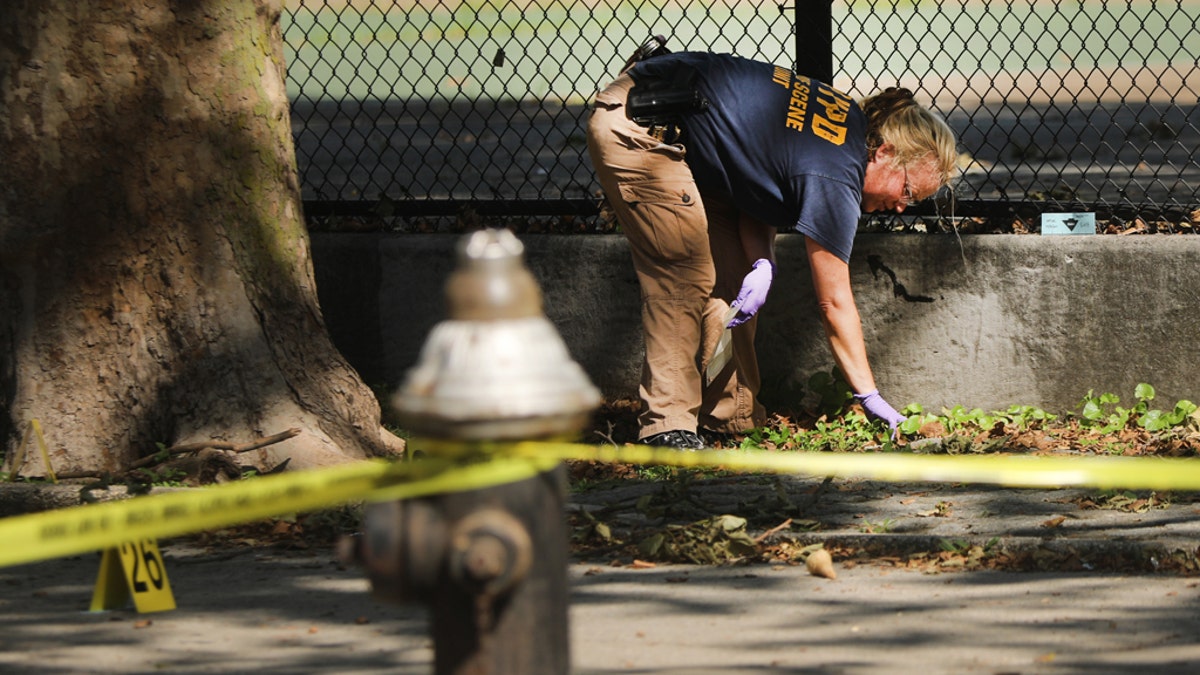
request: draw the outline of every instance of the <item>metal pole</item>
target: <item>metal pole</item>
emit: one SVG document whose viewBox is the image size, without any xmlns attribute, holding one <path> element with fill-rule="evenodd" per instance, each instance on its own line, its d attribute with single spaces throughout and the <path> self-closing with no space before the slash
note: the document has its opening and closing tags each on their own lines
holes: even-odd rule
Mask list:
<svg viewBox="0 0 1200 675">
<path fill-rule="evenodd" d="M 795 71 L 800 74 L 809 76 L 826 83 L 832 83 L 833 77 L 832 28 L 832 0 L 794 0 L 794 19 L 795 51 L 796 56 Z"/>
</svg>

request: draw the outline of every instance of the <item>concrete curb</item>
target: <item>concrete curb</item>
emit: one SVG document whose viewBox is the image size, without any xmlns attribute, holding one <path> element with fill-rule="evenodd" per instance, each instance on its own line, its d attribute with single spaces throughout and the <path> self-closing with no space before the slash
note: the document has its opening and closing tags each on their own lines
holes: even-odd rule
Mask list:
<svg viewBox="0 0 1200 675">
<path fill-rule="evenodd" d="M 46 511 L 77 506 L 85 503 L 81 498 L 83 483 L 61 484 L 17 483 L 0 484 L 0 517 L 6 517 Z M 104 502 L 131 498 L 128 489 L 123 485 L 114 485 L 106 490 L 97 490 L 92 492 L 97 502 Z M 154 488 L 150 493 L 166 491 L 162 488 Z"/>
</svg>

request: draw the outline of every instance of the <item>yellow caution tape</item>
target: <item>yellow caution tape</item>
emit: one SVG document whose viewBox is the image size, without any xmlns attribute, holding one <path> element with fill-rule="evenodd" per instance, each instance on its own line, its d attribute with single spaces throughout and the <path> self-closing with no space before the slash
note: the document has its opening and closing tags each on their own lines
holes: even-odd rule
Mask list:
<svg viewBox="0 0 1200 675">
<path fill-rule="evenodd" d="M 1200 490 L 1200 461 L 1192 459 L 983 455 L 961 456 L 896 453 L 813 453 L 734 450 L 688 452 L 639 445 L 601 446 L 556 442 L 472 443 L 468 455 L 448 452 L 461 444 L 416 441 L 413 446 L 431 450 L 431 458 L 410 462 L 369 461 L 320 470 L 296 472 L 209 487 L 0 519 L 0 567 L 109 548 L 124 542 L 174 536 L 359 500 L 384 501 L 479 489 L 519 481 L 551 469 L 563 460 L 668 465 L 684 468 L 719 467 L 733 471 L 787 473 L 907 481 L 985 483 L 1016 487 L 1079 487 L 1169 490 Z"/>
<path fill-rule="evenodd" d="M 510 457 L 456 467 L 443 460 L 396 463 L 368 461 L 324 469 L 267 476 L 192 490 L 167 493 L 0 519 L 0 567 L 110 548 L 129 541 L 162 538 L 223 527 L 291 513 L 309 511 L 357 500 L 392 500 L 477 489 L 526 479 L 557 465 L 557 460 Z"/>
<path fill-rule="evenodd" d="M 908 453 L 872 453 L 778 452 L 742 450 L 704 450 L 691 452 L 637 445 L 609 446 L 524 442 L 510 446 L 510 454 L 518 456 L 688 467 L 719 467 L 733 471 L 752 471 L 866 478 L 893 481 L 984 483 L 1016 487 L 1052 487 L 1083 486 L 1103 489 L 1200 490 L 1200 460 L 1150 457 L 1080 457 L 1012 455 L 920 455 Z"/>
</svg>

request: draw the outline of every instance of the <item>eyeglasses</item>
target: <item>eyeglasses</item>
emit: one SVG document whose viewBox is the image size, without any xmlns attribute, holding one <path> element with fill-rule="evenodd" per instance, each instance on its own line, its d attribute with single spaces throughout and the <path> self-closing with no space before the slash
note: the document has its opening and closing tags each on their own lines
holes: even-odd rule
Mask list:
<svg viewBox="0 0 1200 675">
<path fill-rule="evenodd" d="M 904 172 L 904 181 L 902 197 L 906 206 L 913 206 L 917 204 L 919 200 L 915 199 L 909 180 L 907 169 L 906 167 L 902 167 Z"/>
</svg>

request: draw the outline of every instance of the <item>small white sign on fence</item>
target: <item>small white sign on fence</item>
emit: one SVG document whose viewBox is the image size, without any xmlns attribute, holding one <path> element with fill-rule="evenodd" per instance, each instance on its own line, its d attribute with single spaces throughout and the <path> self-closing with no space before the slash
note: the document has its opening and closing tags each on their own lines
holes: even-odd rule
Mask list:
<svg viewBox="0 0 1200 675">
<path fill-rule="evenodd" d="M 1091 212 L 1084 213 L 1044 213 L 1041 217 L 1041 235 L 1087 235 L 1096 234 L 1096 224 L 1095 213 Z"/>
</svg>

